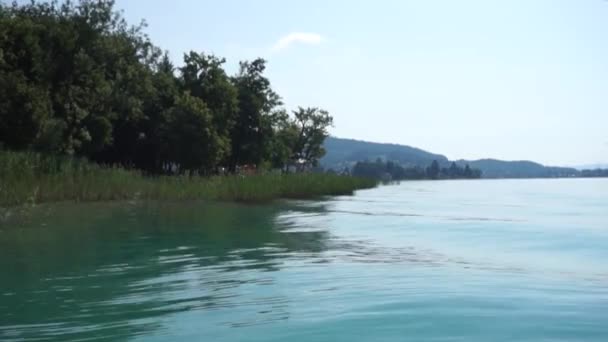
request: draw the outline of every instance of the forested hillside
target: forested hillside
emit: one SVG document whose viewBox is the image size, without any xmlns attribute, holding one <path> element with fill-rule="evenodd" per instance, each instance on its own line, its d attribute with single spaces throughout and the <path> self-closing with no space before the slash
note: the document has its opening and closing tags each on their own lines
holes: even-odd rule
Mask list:
<svg viewBox="0 0 608 342">
<path fill-rule="evenodd" d="M 451 168 L 451 162 L 444 155 L 428 152 L 421 149 L 405 145 L 378 143 L 332 137 L 328 137 L 324 145 L 327 154 L 321 159 L 321 163 L 324 167 L 340 171 L 346 168 L 351 169 L 359 162 L 368 162 L 359 166 L 360 170 L 365 165 L 378 165 L 377 160 L 389 161 L 394 165 L 402 167 L 406 170 L 407 178 L 415 179 L 428 177 L 426 169 L 433 161 L 437 161 L 440 168 Z M 545 166 L 541 164 L 529 161 L 506 161 L 494 159 L 483 159 L 479 160 L 458 160 L 455 164 L 464 169 L 468 165 L 471 169 L 480 171 L 483 178 L 541 178 L 582 176 L 593 174 L 599 174 L 587 171 L 583 173 L 573 168 Z M 374 169 L 376 173 L 381 172 Z"/>
<path fill-rule="evenodd" d="M 378 158 L 396 162 L 403 166 L 410 167 L 418 166 L 425 167 L 429 165 L 435 160 L 441 163 L 448 163 L 448 159 L 445 156 L 428 152 L 417 148 L 404 145 L 370 142 L 351 139 L 344 139 L 329 136 L 325 141 L 324 146 L 326 154 L 319 162 L 326 168 L 330 168 L 338 170 L 346 167 L 350 168 L 356 163 L 360 161 L 374 161 Z"/>
<path fill-rule="evenodd" d="M 474 168 L 482 170 L 484 178 L 542 178 L 565 177 L 579 176 L 580 172 L 574 168 L 556 167 L 545 166 L 541 164 L 529 161 L 505 161 L 493 159 L 483 159 L 470 161 L 460 160 L 456 162 L 463 167 L 466 163 Z"/>
</svg>

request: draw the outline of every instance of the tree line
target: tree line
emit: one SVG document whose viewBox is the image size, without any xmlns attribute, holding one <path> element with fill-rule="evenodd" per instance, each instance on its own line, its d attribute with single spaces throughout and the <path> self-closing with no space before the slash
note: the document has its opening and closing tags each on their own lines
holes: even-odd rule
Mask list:
<svg viewBox="0 0 608 342">
<path fill-rule="evenodd" d="M 238 73 L 230 75 L 224 70 L 225 58 L 194 51 L 184 54 L 183 65 L 177 68 L 165 52 L 153 44 L 144 32 L 145 24 L 130 26 L 115 7 L 112 0 L 82 0 L 75 2 L 32 2 L 25 4 L 0 4 L 0 149 L 27 150 L 84 157 L 95 162 L 140 169 L 152 174 L 195 172 L 205 174 L 215 173 L 224 168 L 234 171 L 240 166 L 247 165 L 269 168 L 285 168 L 291 165 L 315 165 L 324 153 L 322 144 L 333 121 L 328 112 L 318 108 L 299 108 L 289 115 L 265 74 L 266 60 L 240 61 Z"/>
<path fill-rule="evenodd" d="M 385 180 L 403 180 L 440 179 L 472 179 L 481 178 L 482 172 L 478 169 L 470 168 L 468 164 L 462 167 L 453 162 L 447 167 L 441 167 L 435 159 L 427 168 L 418 166 L 412 167 L 404 167 L 392 161 L 385 161 L 378 159 L 374 162 L 370 161 L 361 161 L 356 163 L 352 170 L 352 174 L 355 176 Z"/>
<path fill-rule="evenodd" d="M 580 176 L 583 177 L 590 177 L 588 178 L 597 177 L 608 177 L 608 169 L 602 169 L 599 168 L 595 169 L 589 169 L 581 170 L 580 172 Z"/>
</svg>

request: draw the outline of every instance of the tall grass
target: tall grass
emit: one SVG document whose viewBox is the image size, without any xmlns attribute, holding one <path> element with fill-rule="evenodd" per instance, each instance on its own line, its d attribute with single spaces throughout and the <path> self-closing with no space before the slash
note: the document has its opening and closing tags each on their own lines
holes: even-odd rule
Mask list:
<svg viewBox="0 0 608 342">
<path fill-rule="evenodd" d="M 213 177 L 185 176 L 166 176 L 148 177 L 137 171 L 114 167 L 105 167 L 79 159 L 25 152 L 0 151 L 0 207 L 68 200 L 81 201 L 128 200 L 137 199 L 184 200 L 193 199 L 250 201 L 261 201 L 279 198 L 308 198 L 326 195 L 337 195 L 350 194 L 357 189 L 374 187 L 376 182 L 366 179 L 326 174 L 264 174 L 248 176 L 217 176 Z"/>
</svg>

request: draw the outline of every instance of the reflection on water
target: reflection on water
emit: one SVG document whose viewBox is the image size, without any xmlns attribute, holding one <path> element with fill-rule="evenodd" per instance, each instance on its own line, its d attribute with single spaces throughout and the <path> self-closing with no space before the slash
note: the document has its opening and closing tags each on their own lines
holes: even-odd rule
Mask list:
<svg viewBox="0 0 608 342">
<path fill-rule="evenodd" d="M 60 340 L 73 340 L 90 336 L 125 337 L 145 333 L 162 325 L 157 318 L 181 311 L 238 307 L 251 307 L 258 311 L 254 322 L 225 322 L 235 326 L 287 318 L 287 298 L 279 293 L 269 293 L 248 299 L 239 291 L 240 287 L 271 285 L 274 281 L 272 272 L 281 267 L 281 259 L 291 254 L 313 254 L 325 250 L 329 232 L 321 229 L 292 230 L 283 234 L 280 229 L 290 229 L 289 214 L 279 217 L 281 212 L 298 212 L 287 206 L 252 206 L 200 203 L 149 203 L 145 204 L 113 204 L 55 205 L 36 208 L 26 219 L 26 227 L 17 229 L 6 227 L 0 236 L 2 282 L 0 286 L 0 340 L 48 338 L 55 336 Z M 325 209 L 321 206 L 306 206 L 306 215 L 317 215 Z M 260 271 L 268 275 L 259 277 Z"/>
<path fill-rule="evenodd" d="M 603 341 L 608 337 L 608 271 L 603 260 L 608 256 L 608 182 L 593 183 L 555 183 L 552 188 L 541 182 L 502 183 L 498 181 L 442 182 L 415 182 L 360 192 L 355 197 L 338 197 L 319 202 L 294 201 L 262 206 L 204 202 L 60 204 L 35 207 L 24 216 L 12 216 L 0 225 L 0 341 L 92 341 L 152 341 L 203 340 L 220 341 L 401 340 L 406 334 L 415 340 L 508 341 L 568 340 Z"/>
</svg>

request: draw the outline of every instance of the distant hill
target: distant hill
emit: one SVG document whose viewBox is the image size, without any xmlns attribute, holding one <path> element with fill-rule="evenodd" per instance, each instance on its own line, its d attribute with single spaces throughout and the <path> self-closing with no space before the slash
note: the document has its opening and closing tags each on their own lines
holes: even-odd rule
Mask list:
<svg viewBox="0 0 608 342">
<path fill-rule="evenodd" d="M 324 144 L 326 155 L 319 161 L 324 168 L 338 170 L 353 167 L 357 161 L 373 161 L 379 158 L 386 160 L 397 162 L 404 167 L 415 166 L 427 167 L 436 159 L 442 167 L 449 167 L 450 162 L 446 156 L 429 152 L 421 149 L 405 145 L 378 143 L 332 137 L 328 137 Z M 480 160 L 459 160 L 455 162 L 461 166 L 468 164 L 472 168 L 481 169 L 483 178 L 540 178 L 577 176 L 581 173 L 574 168 L 560 167 L 550 167 L 531 161 L 505 161 L 493 159 L 482 159 Z"/>
<path fill-rule="evenodd" d="M 379 158 L 386 160 L 395 161 L 404 166 L 428 166 L 434 159 L 443 164 L 448 162 L 447 157 L 429 152 L 410 146 L 394 144 L 369 142 L 351 139 L 345 139 L 333 137 L 328 137 L 325 141 L 324 146 L 326 150 L 326 155 L 320 160 L 320 164 L 325 168 L 342 169 L 345 167 L 352 167 L 357 161 L 373 161 Z"/>
<path fill-rule="evenodd" d="M 484 178 L 541 178 L 564 177 L 579 176 L 579 171 L 573 168 L 543 166 L 545 165 L 530 161 L 505 161 L 493 159 L 482 159 L 480 160 L 459 160 L 455 162 L 460 165 L 468 164 L 472 167 L 482 170 Z"/>
</svg>

